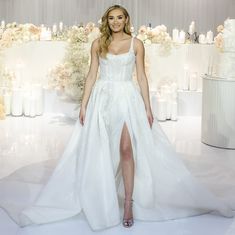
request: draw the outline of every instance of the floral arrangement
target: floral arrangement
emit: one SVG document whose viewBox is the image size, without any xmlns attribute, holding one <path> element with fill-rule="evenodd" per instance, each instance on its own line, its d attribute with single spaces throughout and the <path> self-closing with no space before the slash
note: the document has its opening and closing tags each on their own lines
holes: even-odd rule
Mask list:
<svg viewBox="0 0 235 235">
<path fill-rule="evenodd" d="M 32 24 L 18 24 L 15 22 L 6 25 L 6 29 L 2 32 L 0 43 L 0 47 L 2 48 L 6 48 L 9 47 L 15 42 L 21 43 L 31 41 L 39 40 L 40 36 L 40 31 L 41 33 L 40 27 L 38 27 Z"/>
<path fill-rule="evenodd" d="M 141 40 L 145 43 L 147 44 L 156 43 L 161 45 L 160 52 L 163 55 L 167 55 L 170 53 L 170 49 L 171 51 L 173 45 L 172 40 L 170 36 L 167 32 L 167 28 L 165 25 L 161 25 L 157 26 L 154 28 L 147 27 L 144 25 L 139 28 L 137 38 Z"/>
<path fill-rule="evenodd" d="M 217 36 L 214 38 L 215 44 L 216 47 L 221 51 L 223 51 L 223 33 L 224 27 L 223 25 L 219 25 L 217 28 L 217 32 L 218 32 Z"/>
<path fill-rule="evenodd" d="M 85 81 L 84 81 L 88 71 L 89 63 L 89 52 L 90 44 L 93 40 L 99 36 L 99 30 L 94 23 L 90 22 L 84 27 L 73 26 L 68 28 L 62 32 L 58 32 L 56 35 L 52 34 L 52 40 L 59 40 L 68 41 L 67 49 L 64 60 L 54 68 L 51 70 L 50 75 L 51 79 L 49 85 L 64 92 L 66 95 L 80 103 Z M 14 21 L 13 23 L 7 24 L 4 30 L 1 27 L 0 34 L 0 52 L 5 48 L 11 47 L 15 43 L 25 43 L 31 41 L 36 41 L 40 40 L 40 35 L 43 27 L 38 27 L 32 24 L 18 24 Z M 14 74 L 4 68 L 2 61 L 0 61 L 0 86 L 7 87 L 11 87 L 12 81 L 14 78 Z M 2 57 L 0 54 L 0 60 Z"/>
<path fill-rule="evenodd" d="M 49 75 L 51 79 L 49 86 L 53 87 L 63 92 L 67 96 L 81 104 L 82 94 L 84 89 L 85 79 L 88 72 L 90 56 L 89 55 L 90 42 L 94 40 L 99 34 L 99 33 L 93 23 L 89 23 L 86 27 L 81 27 L 73 26 L 68 32 L 68 42 L 69 42 L 63 63 L 60 64 L 51 70 Z"/>
</svg>

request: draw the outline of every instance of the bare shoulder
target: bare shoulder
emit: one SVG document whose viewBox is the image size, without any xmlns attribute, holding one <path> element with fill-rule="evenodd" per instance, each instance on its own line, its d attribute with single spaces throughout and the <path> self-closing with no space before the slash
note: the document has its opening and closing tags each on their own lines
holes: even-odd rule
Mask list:
<svg viewBox="0 0 235 235">
<path fill-rule="evenodd" d="M 134 49 L 137 54 L 139 50 L 140 51 L 144 51 L 144 46 L 143 42 L 139 39 L 135 37 L 134 38 Z"/>
</svg>

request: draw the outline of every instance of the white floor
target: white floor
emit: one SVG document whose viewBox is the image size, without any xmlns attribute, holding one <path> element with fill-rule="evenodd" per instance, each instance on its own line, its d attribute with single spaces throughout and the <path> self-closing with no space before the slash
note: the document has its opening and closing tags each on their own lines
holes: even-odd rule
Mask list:
<svg viewBox="0 0 235 235">
<path fill-rule="evenodd" d="M 17 117 L 7 117 L 7 119 L 0 122 L 0 178 L 8 175 L 23 166 L 44 160 L 51 159 L 57 160 L 70 136 L 73 129 L 74 120 L 65 116 L 60 113 L 45 113 L 43 116 L 35 118 Z M 235 178 L 235 150 L 228 150 L 211 147 L 200 142 L 200 117 L 179 117 L 178 121 L 172 121 L 162 122 L 161 125 L 172 143 L 178 152 L 182 154 L 182 158 L 195 176 L 209 187 L 213 191 L 220 196 L 229 195 L 235 199 L 233 179 Z M 135 225 L 129 229 L 123 228 L 121 224 L 113 228 L 98 232 L 93 232 L 85 221 L 78 221 L 73 218 L 57 223 L 48 224 L 39 226 L 31 226 L 23 228 L 19 228 L 8 216 L 1 208 L 0 211 L 0 234 L 3 235 L 66 235 L 81 234 L 85 235 L 92 234 L 133 234 L 138 235 L 142 234 L 175 235 L 235 235 L 235 230 L 229 232 L 228 230 L 233 220 L 219 216 L 207 215 L 199 216 L 172 221 L 162 222 L 145 222 L 135 221 Z M 211 183 L 211 179 L 216 180 L 216 187 Z"/>
</svg>

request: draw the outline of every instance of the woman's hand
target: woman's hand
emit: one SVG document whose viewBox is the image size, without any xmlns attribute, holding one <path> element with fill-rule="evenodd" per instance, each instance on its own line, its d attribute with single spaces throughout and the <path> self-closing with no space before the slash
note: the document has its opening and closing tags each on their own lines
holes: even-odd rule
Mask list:
<svg viewBox="0 0 235 235">
<path fill-rule="evenodd" d="M 79 118 L 81 125 L 84 125 L 86 110 L 86 108 L 82 107 L 80 109 Z"/>
<path fill-rule="evenodd" d="M 151 108 L 149 109 L 147 109 L 146 114 L 147 112 L 147 116 L 151 129 L 152 127 L 152 125 L 154 120 Z"/>
</svg>

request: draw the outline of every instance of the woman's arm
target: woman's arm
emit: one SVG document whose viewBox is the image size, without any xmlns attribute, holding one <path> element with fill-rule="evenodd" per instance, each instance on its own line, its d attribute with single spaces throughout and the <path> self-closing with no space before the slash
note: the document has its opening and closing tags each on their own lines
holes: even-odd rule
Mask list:
<svg viewBox="0 0 235 235">
<path fill-rule="evenodd" d="M 91 61 L 89 71 L 86 78 L 83 95 L 80 109 L 79 118 L 81 124 L 84 125 L 85 116 L 87 104 L 91 93 L 92 88 L 95 82 L 97 77 L 97 73 L 99 65 L 99 58 L 98 53 L 99 43 L 97 38 L 96 40 L 94 40 L 91 46 Z"/>
<path fill-rule="evenodd" d="M 91 46 L 91 61 L 89 71 L 87 75 L 85 84 L 84 91 L 81 104 L 81 108 L 86 108 L 90 95 L 92 88 L 95 82 L 97 77 L 97 73 L 99 64 L 98 49 L 98 39 L 97 39 L 95 40 L 94 40 Z"/>
<path fill-rule="evenodd" d="M 151 127 L 152 127 L 153 119 L 152 111 L 151 109 L 149 95 L 149 88 L 147 78 L 145 71 L 145 67 L 144 62 L 145 51 L 144 47 L 143 42 L 138 39 L 135 39 L 136 60 L 136 67 L 138 84 L 139 84 L 141 92 L 145 106 L 146 111 L 148 120 Z"/>
</svg>

